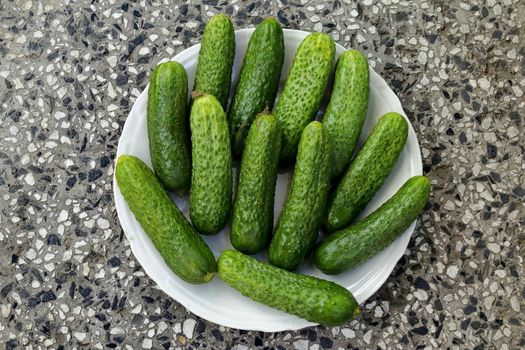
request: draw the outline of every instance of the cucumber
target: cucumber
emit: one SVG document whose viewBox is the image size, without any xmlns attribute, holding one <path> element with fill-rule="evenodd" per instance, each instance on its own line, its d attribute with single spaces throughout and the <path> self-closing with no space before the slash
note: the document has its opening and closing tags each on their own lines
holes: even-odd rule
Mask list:
<svg viewBox="0 0 525 350">
<path fill-rule="evenodd" d="M 398 236 L 402 234 L 417 217 L 423 209 L 428 199 L 430 192 L 430 181 L 424 176 L 413 176 L 397 192 L 397 193 L 371 214 L 355 225 L 339 231 L 331 235 L 317 247 L 314 256 L 315 265 L 326 274 L 336 274 L 352 268 L 366 261 L 392 243 Z"/>
<path fill-rule="evenodd" d="M 155 175 L 149 167 L 137 157 L 129 155 L 123 155 L 118 158 L 115 175 L 120 191 L 134 215 L 170 269 L 181 278 L 190 283 L 205 283 L 212 279 L 216 270 L 216 263 L 212 252 L 203 240 L 193 229 L 165 191 Z"/>
<path fill-rule="evenodd" d="M 313 248 L 317 239 L 325 208 L 328 192 L 331 169 L 331 144 L 321 123 L 313 120 L 304 130 L 300 140 L 298 153 L 290 191 L 281 213 L 269 250 L 269 261 L 274 265 L 289 270 L 295 270 Z"/>
<path fill-rule="evenodd" d="M 274 198 L 281 141 L 281 135 L 278 123 L 273 115 L 259 115 L 252 124 L 247 137 L 240 168 L 236 198 L 233 210 L 230 238 L 233 247 L 247 254 L 253 254 L 262 250 L 267 246 L 273 227 Z"/>
<path fill-rule="evenodd" d="M 335 53 L 335 45 L 331 37 L 323 33 L 312 33 L 303 40 L 298 48 L 283 90 L 275 108 L 274 114 L 280 123 L 283 135 L 283 142 L 281 152 L 281 159 L 284 164 L 293 160 L 297 152 L 297 148 L 302 131 L 315 116 L 318 111 L 327 86 Z"/>
<path fill-rule="evenodd" d="M 226 110 L 230 88 L 232 68 L 235 54 L 235 35 L 233 25 L 231 21 L 226 15 L 219 14 L 212 17 L 207 24 L 205 28 L 198 59 L 193 91 L 214 95 L 221 104 L 223 109 Z"/>
<path fill-rule="evenodd" d="M 323 118 L 323 123 L 332 142 L 333 156 L 333 166 L 332 177 L 335 178 L 342 174 L 349 164 L 361 132 L 367 113 L 369 93 L 369 69 L 367 60 L 362 53 L 356 50 L 343 52 L 338 60 L 332 92 L 325 114 Z"/>
<path fill-rule="evenodd" d="M 235 157 L 241 154 L 246 136 L 256 115 L 262 112 L 267 108 L 271 110 L 277 92 L 281 70 L 284 58 L 284 45 L 283 32 L 278 21 L 273 18 L 268 18 L 256 26 L 249 42 L 240 73 L 239 80 L 230 108 L 229 115 L 230 131 L 232 142 L 232 150 Z"/>
<path fill-rule="evenodd" d="M 192 178 L 189 202 L 190 206 L 190 218 L 196 229 L 202 234 L 211 235 L 219 232 L 227 223 L 229 219 L 232 205 L 232 164 L 230 142 L 227 119 L 219 101 L 212 95 L 207 94 L 199 97 L 194 94 L 195 99 L 190 114 L 190 120 L 192 151 Z"/>
<path fill-rule="evenodd" d="M 408 131 L 408 124 L 403 116 L 393 111 L 382 116 L 369 136 L 365 144 L 352 162 L 329 199 L 327 209 L 327 216 L 325 222 L 325 226 L 329 232 L 342 229 L 348 226 L 366 206 L 383 184 L 396 162 L 406 142 Z"/>
<path fill-rule="evenodd" d="M 150 152 L 154 172 L 166 189 L 180 194 L 185 192 L 190 188 L 191 174 L 191 167 L 187 118 L 186 109 L 188 88 L 186 71 L 182 65 L 176 62 L 165 62 L 157 66 L 151 77 L 148 91 L 147 114 L 147 122 Z"/>
<path fill-rule="evenodd" d="M 218 260 L 218 274 L 221 279 L 245 296 L 253 300 L 313 322 L 329 326 L 339 325 L 359 315 L 360 311 L 357 301 L 349 291 L 335 283 L 310 276 L 292 273 L 259 261 L 234 250 L 224 250 Z"/>
</svg>

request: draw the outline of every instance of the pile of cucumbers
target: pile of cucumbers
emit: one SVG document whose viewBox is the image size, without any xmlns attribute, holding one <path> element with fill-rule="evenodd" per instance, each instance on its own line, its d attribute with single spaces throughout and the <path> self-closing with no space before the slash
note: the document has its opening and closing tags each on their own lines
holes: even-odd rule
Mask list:
<svg viewBox="0 0 525 350">
<path fill-rule="evenodd" d="M 249 41 L 238 83 L 228 108 L 232 70 L 235 53 L 235 35 L 232 23 L 226 15 L 215 15 L 206 26 L 199 55 L 193 90 L 188 104 L 188 78 L 184 67 L 175 61 L 159 64 L 151 75 L 148 93 L 147 124 L 153 170 L 135 156 L 122 154 L 117 161 L 116 177 L 121 193 L 138 221 L 173 272 L 188 283 L 207 283 L 217 271 L 221 279 L 247 297 L 313 322 L 336 326 L 360 314 L 358 303 L 348 290 L 332 282 L 291 272 L 313 253 L 313 263 L 326 274 L 341 273 L 362 263 L 389 245 L 415 220 L 426 204 L 430 191 L 430 181 L 424 176 L 413 176 L 383 205 L 358 223 L 352 223 L 381 187 L 394 166 L 407 140 L 408 126 L 404 117 L 394 112 L 382 116 L 361 149 L 353 156 L 367 113 L 369 93 L 369 67 L 366 59 L 358 50 L 346 51 L 338 58 L 329 102 L 321 122 L 314 121 L 328 87 L 335 57 L 335 44 L 329 35 L 313 32 L 303 40 L 297 51 L 284 87 L 275 106 L 285 49 L 282 29 L 276 19 L 270 18 L 258 24 Z M 273 221 L 275 185 L 279 167 L 294 165 L 290 191 L 274 230 Z M 212 235 L 221 231 L 229 222 L 232 250 L 224 250 L 216 262 L 214 255 L 199 234 Z M 189 191 L 190 224 L 165 191 L 183 195 Z M 238 187 L 233 200 L 232 162 L 235 158 L 240 160 Z M 247 256 L 267 249 L 269 264 Z M 322 226 L 327 233 L 327 238 L 317 243 Z"/>
</svg>

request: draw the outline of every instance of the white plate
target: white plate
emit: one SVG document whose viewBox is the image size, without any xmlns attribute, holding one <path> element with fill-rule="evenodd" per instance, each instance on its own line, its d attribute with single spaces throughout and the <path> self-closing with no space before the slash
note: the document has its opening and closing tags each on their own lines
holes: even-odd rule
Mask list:
<svg viewBox="0 0 525 350">
<path fill-rule="evenodd" d="M 114 178 L 114 196 L 119 219 L 135 256 L 146 272 L 158 285 L 163 291 L 195 314 L 214 323 L 238 329 L 266 331 L 270 332 L 300 329 L 314 324 L 299 318 L 257 303 L 243 296 L 216 277 L 209 284 L 191 285 L 178 278 L 166 265 L 148 237 L 133 216 L 120 192 Z M 303 263 L 298 272 L 319 277 L 333 281 L 350 290 L 361 304 L 374 294 L 386 280 L 405 251 L 415 226 L 415 221 L 399 238 L 383 251 L 357 268 L 335 276 L 327 276 L 314 267 L 310 261 Z M 422 165 L 419 146 L 413 129 L 410 125 L 407 144 L 387 181 L 360 217 L 367 215 L 396 192 L 407 179 L 413 176 L 422 174 Z M 147 86 L 136 101 L 126 121 L 118 146 L 117 155 L 130 154 L 137 156 L 151 166 L 146 123 Z M 360 140 L 360 147 L 382 114 L 392 111 L 398 112 L 406 117 L 399 100 L 383 79 L 370 68 L 370 83 L 371 87 L 368 114 Z M 284 83 L 297 48 L 307 32 L 284 29 L 286 55 L 281 77 L 281 88 Z M 192 89 L 200 44 L 196 45 L 181 52 L 173 58 L 187 68 L 189 89 Z M 248 41 L 253 29 L 236 30 L 236 42 L 237 46 L 232 80 L 236 83 Z M 215 236 L 203 236 L 217 258 L 225 248 L 231 248 L 227 228 Z M 291 174 L 287 172 L 279 174 L 276 192 L 275 221 L 286 197 Z M 171 195 L 175 202 L 188 218 L 187 197 L 181 198 Z M 336 43 L 337 56 L 346 49 Z M 257 255 L 258 259 L 265 259 L 265 252 Z"/>
</svg>

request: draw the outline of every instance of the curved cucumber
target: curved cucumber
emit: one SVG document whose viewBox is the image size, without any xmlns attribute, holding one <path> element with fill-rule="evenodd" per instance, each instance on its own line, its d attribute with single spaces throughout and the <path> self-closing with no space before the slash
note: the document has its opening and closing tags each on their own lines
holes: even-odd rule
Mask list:
<svg viewBox="0 0 525 350">
<path fill-rule="evenodd" d="M 212 95 L 207 94 L 196 98 L 193 103 L 190 116 L 191 139 L 192 145 L 192 178 L 190 196 L 190 215 L 192 223 L 201 234 L 216 234 L 224 227 L 229 219 L 232 205 L 232 164 L 229 134 L 226 116 L 218 100 Z"/>
<path fill-rule="evenodd" d="M 230 88 L 232 68 L 235 54 L 235 35 L 233 25 L 231 21 L 226 15 L 219 14 L 212 17 L 207 24 L 204 31 L 199 54 L 193 90 L 202 93 L 214 95 L 221 104 L 223 109 L 226 110 Z"/>
<path fill-rule="evenodd" d="M 330 232 L 347 227 L 365 207 L 381 187 L 395 164 L 406 142 L 408 131 L 408 125 L 404 117 L 397 113 L 393 112 L 382 116 L 369 136 L 365 144 L 350 165 L 334 192 L 329 199 L 327 209 L 326 228 Z"/>
<path fill-rule="evenodd" d="M 343 52 L 338 60 L 332 92 L 329 103 L 322 121 L 332 142 L 333 152 L 333 166 L 332 177 L 337 177 L 342 174 L 349 164 L 361 132 L 367 113 L 369 93 L 369 69 L 367 60 L 362 53 L 356 50 Z"/>
<path fill-rule="evenodd" d="M 297 148 L 302 131 L 317 113 L 327 86 L 335 53 L 335 45 L 331 37 L 322 33 L 312 33 L 303 40 L 298 48 L 283 90 L 277 103 L 274 114 L 280 123 L 283 134 L 283 141 L 281 153 L 281 160 L 286 163 L 293 160 L 297 152 Z"/>
<path fill-rule="evenodd" d="M 301 137 L 295 168 L 291 184 L 291 189 L 283 208 L 269 248 L 269 261 L 274 265 L 289 270 L 295 270 L 310 252 L 316 242 L 326 204 L 331 170 L 331 151 L 330 144 L 325 131 L 321 123 L 313 120 L 304 130 Z"/>
<path fill-rule="evenodd" d="M 295 274 L 256 260 L 239 252 L 232 250 L 224 250 L 218 260 L 218 273 L 221 279 L 245 296 L 259 302 L 310 321 L 330 326 L 341 324 L 356 317 L 361 311 L 353 295 L 346 289 L 332 282 L 310 276 Z"/>
<path fill-rule="evenodd" d="M 320 270 L 327 274 L 336 274 L 352 268 L 367 260 L 392 243 L 417 217 L 423 209 L 428 199 L 430 192 L 430 181 L 424 176 L 416 176 L 411 178 L 398 190 L 396 194 L 375 211 L 357 224 L 337 232 L 331 235 L 319 245 L 315 252 L 314 258 L 315 264 Z"/>
<path fill-rule="evenodd" d="M 193 229 L 165 191 L 155 175 L 147 165 L 136 157 L 129 155 L 123 155 L 118 158 L 115 174 L 120 191 L 134 215 L 170 269 L 181 278 L 190 283 L 205 283 L 212 279 L 216 270 L 216 263 L 212 252 L 203 240 Z"/>
<path fill-rule="evenodd" d="M 247 254 L 254 254 L 264 249 L 268 243 L 273 227 L 274 198 L 281 141 L 281 134 L 277 120 L 271 115 L 259 115 L 252 124 L 246 141 L 241 164 L 237 192 L 233 212 L 230 234 L 231 243 L 237 249 Z"/>
<path fill-rule="evenodd" d="M 191 168 L 188 131 L 188 125 L 186 112 L 187 96 L 187 75 L 183 66 L 176 62 L 166 62 L 157 66 L 151 77 L 148 91 L 147 114 L 147 121 L 150 153 L 154 171 L 165 188 L 171 191 L 182 193 L 189 189 L 191 178 Z"/>
<path fill-rule="evenodd" d="M 277 92 L 281 70 L 284 58 L 284 45 L 283 32 L 278 21 L 273 18 L 269 18 L 257 25 L 250 39 L 239 77 L 239 81 L 230 108 L 229 115 L 230 131 L 232 142 L 232 149 L 234 156 L 240 155 L 244 146 L 244 142 L 255 116 L 267 108 L 271 110 Z"/>
</svg>

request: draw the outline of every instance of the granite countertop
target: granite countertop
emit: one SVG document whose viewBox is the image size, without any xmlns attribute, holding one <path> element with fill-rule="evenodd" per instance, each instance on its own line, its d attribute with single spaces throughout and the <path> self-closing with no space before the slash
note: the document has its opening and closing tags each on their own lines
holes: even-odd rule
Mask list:
<svg viewBox="0 0 525 350">
<path fill-rule="evenodd" d="M 203 1 L 158 4 L 151 1 L 19 1 L 0 2 L 0 297 L 0 341 L 6 349 L 23 348 L 168 348 L 363 349 L 407 348 L 514 349 L 525 346 L 525 286 L 523 257 L 525 252 L 525 184 L 524 139 L 525 91 L 524 30 L 525 5 L 522 0 L 446 1 L 363 0 L 357 5 L 352 1 L 236 1 L 228 6 L 224 1 Z M 294 332 L 264 333 L 228 329 L 200 319 L 159 290 L 135 260 L 118 221 L 112 196 L 112 179 L 117 142 L 128 113 L 159 59 L 168 58 L 199 41 L 209 16 L 220 12 L 230 15 L 237 29 L 252 26 L 271 14 L 277 17 L 284 27 L 330 33 L 340 45 L 365 51 L 373 66 L 399 96 L 420 140 L 425 172 L 432 180 L 433 194 L 404 255 L 385 285 L 362 306 L 362 316 L 340 327 L 313 327 Z"/>
</svg>

